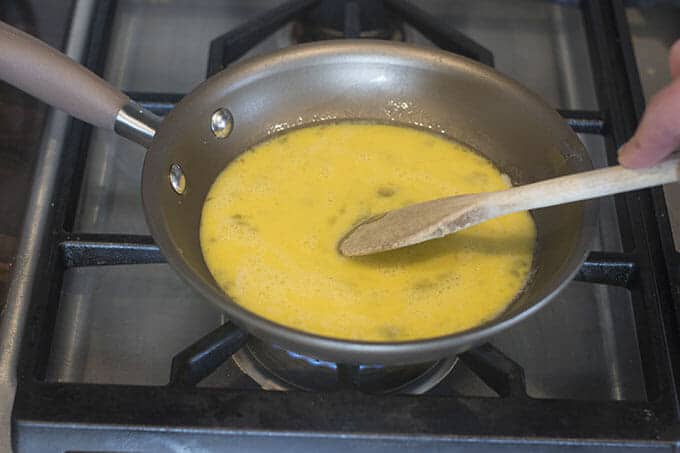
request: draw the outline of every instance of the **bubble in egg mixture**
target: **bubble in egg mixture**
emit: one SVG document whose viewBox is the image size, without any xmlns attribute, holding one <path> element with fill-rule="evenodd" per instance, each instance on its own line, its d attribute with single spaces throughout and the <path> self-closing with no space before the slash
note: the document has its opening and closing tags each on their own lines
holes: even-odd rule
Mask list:
<svg viewBox="0 0 680 453">
<path fill-rule="evenodd" d="M 292 130 L 278 134 L 239 156 L 217 177 L 206 198 L 201 218 L 200 241 L 206 264 L 219 285 L 237 303 L 260 316 L 295 329 L 334 338 L 383 342 L 404 341 L 442 336 L 474 327 L 500 314 L 523 288 L 531 269 L 536 233 L 532 218 L 526 211 L 501 217 L 444 238 L 385 253 L 352 258 L 339 255 L 336 244 L 357 222 L 388 210 L 431 199 L 458 194 L 506 189 L 511 183 L 491 163 L 463 145 L 430 132 L 409 127 L 361 123 L 333 123 Z"/>
</svg>

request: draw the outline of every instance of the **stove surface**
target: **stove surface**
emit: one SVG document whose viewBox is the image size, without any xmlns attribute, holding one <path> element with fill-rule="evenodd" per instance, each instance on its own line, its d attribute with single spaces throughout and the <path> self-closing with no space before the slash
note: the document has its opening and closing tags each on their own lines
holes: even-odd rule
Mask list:
<svg viewBox="0 0 680 453">
<path fill-rule="evenodd" d="M 273 434 L 262 446 L 286 451 L 304 445 L 305 436 L 318 436 L 317 446 L 334 451 L 319 432 L 340 432 L 351 444 L 355 423 L 366 433 L 384 434 L 378 419 L 357 402 L 391 414 L 389 439 L 380 437 L 382 447 L 412 449 L 398 437 L 412 432 L 432 434 L 429 444 L 433 449 L 456 436 L 477 441 L 474 432 L 493 437 L 497 427 L 529 416 L 555 401 L 557 425 L 562 419 L 567 433 L 603 440 L 597 423 L 609 419 L 619 435 L 641 415 L 651 422 L 663 417 L 645 406 L 658 403 L 657 393 L 670 389 L 650 380 L 650 368 L 665 373 L 667 356 L 674 356 L 673 345 L 653 355 L 648 352 L 667 347 L 663 329 L 652 330 L 674 315 L 645 301 L 670 300 L 671 287 L 657 285 L 659 265 L 639 247 L 647 242 L 629 231 L 647 231 L 649 212 L 634 206 L 653 206 L 643 195 L 602 199 L 594 256 L 615 257 L 633 263 L 635 283 L 595 284 L 587 278 L 571 282 L 549 305 L 527 320 L 495 337 L 490 345 L 408 373 L 425 373 L 409 388 L 394 384 L 399 393 L 423 395 L 361 400 L 325 388 L 327 377 L 343 372 L 336 366 L 271 348 L 253 339 L 193 387 L 185 389 L 174 381 L 178 354 L 228 321 L 220 311 L 202 299 L 164 263 L 105 266 L 63 265 L 63 283 L 34 291 L 51 302 L 32 302 L 46 309 L 45 321 L 32 321 L 32 326 L 54 329 L 49 341 L 30 331 L 26 350 L 46 350 L 46 366 L 20 371 L 20 376 L 29 382 L 17 410 L 22 431 L 32 434 L 17 441 L 21 451 L 38 451 L 53 436 L 69 446 L 68 430 L 40 424 L 51 417 L 67 424 L 103 424 L 101 449 L 128 451 L 145 444 L 152 451 L 187 446 L 180 431 L 196 429 L 196 448 L 218 448 L 220 435 L 232 435 L 233 447 L 249 448 L 254 428 L 290 435 L 290 443 L 281 447 Z M 588 24 L 606 2 L 538 1 L 460 1 L 428 0 L 414 4 L 491 51 L 496 69 L 535 91 L 557 110 L 599 116 L 609 123 L 614 107 L 597 103 L 607 85 L 597 78 L 591 53 L 600 48 L 589 39 Z M 167 100 L 157 108 L 164 111 L 206 78 L 212 41 L 284 1 L 123 0 L 96 3 L 105 12 L 95 27 L 107 27 L 108 45 L 85 57 L 91 65 L 101 67 L 104 78 L 138 100 Z M 72 232 L 66 228 L 67 239 L 107 237 L 134 238 L 149 234 L 143 215 L 140 187 L 144 149 L 104 130 L 85 131 L 77 142 L 67 141 L 65 156 L 86 152 L 80 188 L 76 186 Z M 677 11 L 654 14 L 644 5 L 627 9 L 634 37 L 646 95 L 657 89 L 663 78 L 650 69 L 663 54 L 653 29 Z M 598 133 L 579 134 L 597 168 L 606 165 L 614 150 L 611 130 L 620 141 L 621 131 L 610 124 Z M 242 58 L 292 45 L 301 25 L 287 23 L 251 49 Z M 196 422 L 184 425 L 150 441 L 141 425 L 149 416 L 175 426 L 187 405 L 197 411 Z M 93 406 L 118 392 L 123 405 L 112 404 L 121 425 L 107 423 L 109 414 L 84 414 L 76 411 Z M 522 438 L 555 439 L 561 432 L 543 432 L 537 424 L 516 429 L 520 437 L 507 444 L 522 451 Z M 424 46 L 434 45 L 414 28 L 407 25 L 387 34 Z M 393 370 L 362 369 L 368 380 L 391 379 Z M 48 401 L 74 401 L 73 408 L 52 415 Z M 30 373 L 36 373 L 45 390 L 32 395 Z M 447 425 L 448 410 L 471 415 L 457 419 L 455 428 Z M 311 363 L 320 379 L 298 378 Z M 347 404 L 357 410 L 352 420 L 340 418 Z M 46 406 L 35 421 L 27 408 Z M 439 412 L 441 422 L 419 426 Z M 324 406 L 337 418 L 322 419 Z M 506 404 L 492 405 L 508 395 L 514 399 Z M 49 269 L 48 258 L 34 266 Z M 344 379 L 358 378 L 349 369 Z M 305 384 L 288 386 L 287 379 Z M 300 395 L 300 387 L 314 391 Z M 218 431 L 207 431 L 215 421 Z M 673 27 L 662 28 L 669 37 Z M 629 403 L 625 408 L 611 402 Z"/>
</svg>

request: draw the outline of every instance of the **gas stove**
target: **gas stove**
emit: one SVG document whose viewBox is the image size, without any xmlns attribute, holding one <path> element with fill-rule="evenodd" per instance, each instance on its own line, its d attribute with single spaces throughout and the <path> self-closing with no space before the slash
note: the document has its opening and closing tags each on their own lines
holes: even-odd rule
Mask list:
<svg viewBox="0 0 680 453">
<path fill-rule="evenodd" d="M 598 239 L 577 277 L 542 311 L 484 345 L 434 363 L 400 367 L 330 363 L 267 344 L 244 333 L 185 284 L 165 263 L 145 224 L 140 193 L 143 148 L 52 111 L 45 130 L 26 221 L 0 334 L 4 345 L 2 409 L 15 451 L 95 451 L 276 450 L 280 451 L 361 449 L 512 450 L 559 448 L 672 448 L 679 438 L 677 386 L 679 333 L 676 314 L 680 273 L 663 190 L 653 189 L 602 199 Z M 624 7 L 617 1 L 550 2 L 345 1 L 117 1 L 76 1 L 67 51 L 153 112 L 162 115 L 198 83 L 237 60 L 303 42 L 347 38 L 393 39 L 442 48 L 494 67 L 546 98 L 580 136 L 597 168 L 616 162 L 616 149 L 633 133 L 644 104 Z"/>
</svg>

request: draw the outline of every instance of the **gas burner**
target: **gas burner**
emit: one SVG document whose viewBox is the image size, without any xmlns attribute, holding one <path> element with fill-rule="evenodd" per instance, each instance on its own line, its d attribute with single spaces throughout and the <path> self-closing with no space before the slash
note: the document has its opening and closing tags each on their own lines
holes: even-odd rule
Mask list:
<svg viewBox="0 0 680 453">
<path fill-rule="evenodd" d="M 367 365 L 346 365 L 320 360 L 284 349 L 253 338 L 232 357 L 240 369 L 258 383 L 263 389 L 284 391 L 295 390 L 322 392 L 346 389 L 354 389 L 371 394 L 422 394 L 431 389 L 443 380 L 452 370 L 458 361 L 457 357 L 444 359 L 434 362 L 420 364 L 399 366 Z"/>
<path fill-rule="evenodd" d="M 405 36 L 402 24 L 386 13 L 382 0 L 345 0 L 341 1 L 333 0 L 322 0 L 318 6 L 312 9 L 299 20 L 295 21 L 292 30 L 292 37 L 297 42 L 310 42 L 322 40 L 350 38 L 381 39 L 403 41 Z"/>
</svg>

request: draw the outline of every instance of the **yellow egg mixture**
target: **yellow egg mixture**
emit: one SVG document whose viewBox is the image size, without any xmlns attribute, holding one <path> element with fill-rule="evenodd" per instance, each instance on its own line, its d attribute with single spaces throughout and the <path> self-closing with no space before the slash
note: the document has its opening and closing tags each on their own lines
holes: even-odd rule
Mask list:
<svg viewBox="0 0 680 453">
<path fill-rule="evenodd" d="M 369 216 L 417 202 L 451 195 L 504 189 L 510 186 L 501 173 L 489 162 L 462 145 L 433 134 L 411 128 L 377 124 L 339 123 L 292 130 L 259 145 L 239 156 L 221 172 L 206 197 L 202 215 L 200 241 L 207 266 L 218 283 L 237 303 L 268 319 L 299 330 L 335 338 L 371 341 L 401 341 L 437 337 L 471 328 L 501 313 L 522 289 L 531 268 L 536 232 L 532 217 L 525 212 L 504 216 L 435 241 L 371 256 L 349 258 L 338 254 L 337 243 L 353 225 Z"/>
</svg>

